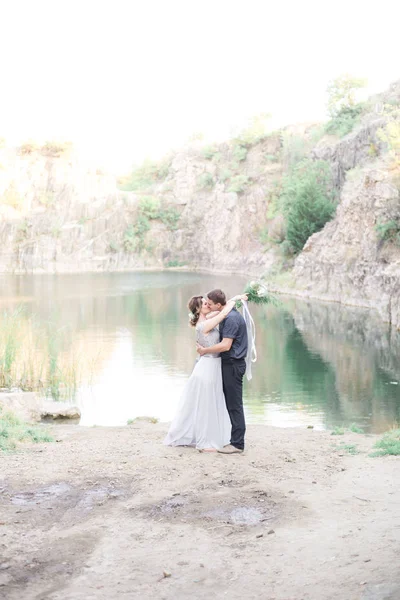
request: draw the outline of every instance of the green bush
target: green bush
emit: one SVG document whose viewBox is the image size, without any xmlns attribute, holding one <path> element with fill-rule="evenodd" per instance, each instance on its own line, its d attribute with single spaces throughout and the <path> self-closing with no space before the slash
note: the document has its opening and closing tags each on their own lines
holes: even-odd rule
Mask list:
<svg viewBox="0 0 400 600">
<path fill-rule="evenodd" d="M 139 213 L 149 219 L 155 219 L 159 218 L 160 208 L 161 204 L 159 199 L 153 196 L 143 196 L 139 201 Z"/>
<path fill-rule="evenodd" d="M 316 161 L 306 160 L 298 164 L 283 181 L 280 201 L 285 219 L 286 227 L 286 238 L 294 253 L 300 252 L 308 238 L 314 233 L 322 229 L 327 222 L 331 219 L 335 211 L 335 206 L 330 188 L 330 176 L 329 165 L 324 161 Z"/>
<path fill-rule="evenodd" d="M 279 162 L 279 156 L 276 154 L 265 154 L 264 156 L 266 161 L 271 163 L 275 163 Z"/>
<path fill-rule="evenodd" d="M 364 432 L 365 431 L 354 423 L 352 423 L 349 428 L 350 431 L 354 433 L 363 434 Z"/>
<path fill-rule="evenodd" d="M 145 196 L 139 200 L 139 214 L 148 219 L 149 220 L 161 220 L 170 230 L 174 230 L 177 228 L 177 224 L 180 218 L 180 212 L 174 207 L 163 207 L 161 202 L 158 198 L 150 196 Z"/>
<path fill-rule="evenodd" d="M 165 265 L 167 268 L 180 267 L 184 266 L 187 264 L 184 262 L 182 262 L 176 259 L 172 259 L 168 261 L 167 261 Z"/>
<path fill-rule="evenodd" d="M 344 106 L 334 115 L 331 118 L 327 124 L 325 129 L 326 133 L 335 135 L 342 137 L 350 133 L 360 120 L 360 117 L 364 109 L 364 103 L 359 103 L 353 106 Z"/>
<path fill-rule="evenodd" d="M 400 429 L 396 429 L 388 432 L 384 434 L 382 438 L 375 444 L 376 451 L 371 454 L 371 456 L 382 456 L 387 455 L 400 456 Z"/>
<path fill-rule="evenodd" d="M 247 176 L 243 175 L 239 175 L 232 177 L 230 180 L 230 184 L 228 190 L 230 192 L 242 193 L 245 189 L 250 180 L 251 179 Z"/>
<path fill-rule="evenodd" d="M 387 146 L 388 151 L 390 156 L 393 161 L 393 166 L 398 168 L 400 164 L 400 120 L 392 120 L 383 128 L 378 131 L 378 136 L 380 140 L 384 142 Z"/>
<path fill-rule="evenodd" d="M 150 223 L 148 217 L 142 214 L 139 214 L 134 224 L 130 225 L 125 231 L 123 241 L 123 245 L 126 252 L 139 252 L 139 253 L 145 249 L 145 236 L 147 232 L 150 228 Z"/>
<path fill-rule="evenodd" d="M 151 226 L 150 221 L 155 220 L 159 220 L 166 225 L 168 229 L 172 231 L 177 229 L 180 214 L 175 207 L 164 207 L 158 198 L 151 196 L 144 196 L 139 201 L 137 217 L 134 223 L 125 230 L 123 240 L 123 247 L 126 252 L 141 252 L 145 249 L 150 252 L 153 249 L 150 244 L 146 244 L 146 235 Z M 119 251 L 119 247 L 112 247 L 110 242 L 109 248 L 111 252 Z"/>
<path fill-rule="evenodd" d="M 396 220 L 392 220 L 385 222 L 379 222 L 375 227 L 376 232 L 378 237 L 381 241 L 391 241 L 400 246 L 400 220 L 398 219 Z"/>
<path fill-rule="evenodd" d="M 229 179 L 233 176 L 233 172 L 231 170 L 227 169 L 222 169 L 221 174 L 220 172 L 219 178 L 221 182 L 224 182 Z"/>
<path fill-rule="evenodd" d="M 269 235 L 269 232 L 268 227 L 264 227 L 260 229 L 259 234 L 259 241 L 260 241 L 262 245 L 269 245 L 271 242 Z"/>
<path fill-rule="evenodd" d="M 304 136 L 285 131 L 281 135 L 282 149 L 282 159 L 285 166 L 290 169 L 295 165 L 305 159 L 306 156 L 310 149 L 310 145 Z"/>
<path fill-rule="evenodd" d="M 367 83 L 365 79 L 354 77 L 348 74 L 343 74 L 330 82 L 327 89 L 328 100 L 327 105 L 328 112 L 330 119 L 325 128 L 326 133 L 337 135 L 341 137 L 351 132 L 360 119 L 361 114 L 367 108 L 365 103 L 356 102 L 356 95 L 358 90 L 366 86 Z"/>
<path fill-rule="evenodd" d="M 336 426 L 331 432 L 331 435 L 344 435 L 345 431 L 345 429 L 344 427 L 340 427 Z"/>
<path fill-rule="evenodd" d="M 168 208 L 161 209 L 159 215 L 160 220 L 166 225 L 169 230 L 173 231 L 178 228 L 178 224 L 180 217 L 180 213 L 176 208 L 172 207 L 166 207 Z"/>
<path fill-rule="evenodd" d="M 216 157 L 220 154 L 218 151 L 218 147 L 214 145 L 210 145 L 206 147 L 202 150 L 202 154 L 205 159 L 210 160 L 211 160 Z"/>
<path fill-rule="evenodd" d="M 167 157 L 158 162 L 147 160 L 143 162 L 141 166 L 134 168 L 128 176 L 120 178 L 118 182 L 120 189 L 124 191 L 134 191 L 143 190 L 149 188 L 158 181 L 164 180 L 167 176 L 169 172 L 171 161 L 169 157 Z"/>
<path fill-rule="evenodd" d="M 245 160 L 247 156 L 248 151 L 246 147 L 240 144 L 235 144 L 233 150 L 233 156 L 236 161 L 240 162 Z"/>
<path fill-rule="evenodd" d="M 214 188 L 215 182 L 213 177 L 210 173 L 206 172 L 204 173 L 198 177 L 197 182 L 199 188 L 202 189 L 206 189 L 210 190 Z"/>
<path fill-rule="evenodd" d="M 261 113 L 249 119 L 248 126 L 237 135 L 235 142 L 242 146 L 248 148 L 264 140 L 268 135 L 267 131 L 269 122 L 271 117 L 270 113 Z"/>
<path fill-rule="evenodd" d="M 117 253 L 120 251 L 120 247 L 118 243 L 114 240 L 111 240 L 109 243 L 109 252 L 113 253 Z"/>
<path fill-rule="evenodd" d="M 54 442 L 53 438 L 44 430 L 37 426 L 35 427 L 29 426 L 16 417 L 13 413 L 5 411 L 0 406 L 0 451 L 9 452 L 15 450 L 18 442 L 22 442 L 25 441 L 37 443 L 42 442 Z"/>
</svg>

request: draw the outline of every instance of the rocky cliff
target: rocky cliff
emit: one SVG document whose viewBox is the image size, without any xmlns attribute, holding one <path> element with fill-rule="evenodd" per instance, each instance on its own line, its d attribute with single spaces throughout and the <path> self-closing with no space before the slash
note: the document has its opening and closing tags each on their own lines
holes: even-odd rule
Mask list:
<svg viewBox="0 0 400 600">
<path fill-rule="evenodd" d="M 4 167 L 0 174 L 0 270 L 18 272 L 66 272 L 88 270 L 121 270 L 182 264 L 190 267 L 234 271 L 262 272 L 273 259 L 264 257 L 264 248 L 259 239 L 259 231 L 265 220 L 267 197 L 281 177 L 281 165 L 268 159 L 278 154 L 281 144 L 280 137 L 275 135 L 249 149 L 244 149 L 237 159 L 238 148 L 225 143 L 207 154 L 201 147 L 192 146 L 176 153 L 169 162 L 166 177 L 145 182 L 136 192 L 122 192 L 117 190 L 116 182 L 102 174 L 84 170 L 77 161 L 67 156 L 43 156 L 38 150 L 23 154 L 7 150 L 0 157 Z M 153 208 L 156 203 L 167 218 L 158 218 Z M 143 202 L 146 206 L 142 221 L 138 220 Z"/>
<path fill-rule="evenodd" d="M 332 146 L 325 146 L 315 150 L 315 155 L 330 161 L 337 186 L 341 191 L 335 218 L 320 231 L 309 238 L 303 250 L 297 258 L 292 272 L 293 278 L 291 285 L 302 295 L 358 306 L 366 306 L 376 308 L 383 319 L 400 328 L 400 322 L 400 173 L 399 152 L 400 130 L 400 117 L 397 110 L 389 115 L 369 117 L 359 130 Z M 394 106 L 400 106 L 400 84 L 392 86 L 389 96 Z M 388 140 L 384 133 L 388 125 L 392 140 Z"/>
<path fill-rule="evenodd" d="M 400 328 L 400 302 L 398 298 L 400 275 L 400 244 L 396 235 L 382 235 L 382 229 L 400 217 L 398 166 L 382 133 L 389 122 L 397 124 L 400 88 L 398 83 L 384 96 L 376 98 L 356 129 L 341 140 L 325 136 L 316 144 L 314 127 L 291 128 L 254 139 L 238 139 L 206 148 L 195 143 L 169 157 L 162 170 L 148 169 L 129 191 L 120 190 L 112 177 L 83 167 L 69 151 L 49 146 L 40 148 L 0 149 L 0 272 L 50 272 L 105 271 L 186 266 L 190 268 L 237 272 L 265 277 L 275 289 L 310 297 L 376 308 L 384 319 Z M 321 231 L 311 236 L 297 259 L 285 256 L 279 245 L 285 235 L 283 221 L 276 202 L 283 175 L 296 153 L 327 161 L 330 165 L 338 204 L 335 217 Z M 385 110 L 388 101 L 393 110 Z"/>
</svg>

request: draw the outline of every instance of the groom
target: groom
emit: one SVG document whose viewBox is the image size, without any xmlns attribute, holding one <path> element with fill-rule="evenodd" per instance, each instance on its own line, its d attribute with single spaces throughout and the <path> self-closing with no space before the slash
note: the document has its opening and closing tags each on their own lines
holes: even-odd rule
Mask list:
<svg viewBox="0 0 400 600">
<path fill-rule="evenodd" d="M 234 308 L 220 324 L 220 343 L 210 347 L 205 348 L 197 344 L 197 352 L 201 355 L 208 353 L 220 353 L 222 368 L 223 388 L 226 404 L 232 427 L 230 444 L 217 451 L 224 454 L 241 454 L 244 449 L 244 438 L 246 429 L 243 408 L 243 379 L 246 369 L 245 358 L 247 354 L 248 344 L 246 324 L 241 314 Z M 226 297 L 223 291 L 218 288 L 207 293 L 207 303 L 211 311 L 221 311 L 226 303 Z"/>
</svg>

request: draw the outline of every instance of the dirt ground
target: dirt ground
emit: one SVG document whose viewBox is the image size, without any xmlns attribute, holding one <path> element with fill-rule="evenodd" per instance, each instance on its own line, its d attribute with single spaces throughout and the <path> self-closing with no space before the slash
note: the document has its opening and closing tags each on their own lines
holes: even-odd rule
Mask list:
<svg viewBox="0 0 400 600">
<path fill-rule="evenodd" d="M 161 444 L 168 425 L 139 422 L 124 428 L 84 428 L 70 425 L 51 427 L 59 443 L 25 446 L 18 454 L 0 456 L 0 597 L 9 600 L 215 599 L 320 600 L 400 600 L 400 543 L 399 457 L 372 458 L 368 456 L 376 437 L 348 433 L 341 437 L 308 429 L 282 429 L 259 426 L 248 426 L 247 449 L 244 455 L 202 454 L 191 448 L 166 448 Z M 342 445 L 356 444 L 361 453 L 351 456 Z"/>
</svg>

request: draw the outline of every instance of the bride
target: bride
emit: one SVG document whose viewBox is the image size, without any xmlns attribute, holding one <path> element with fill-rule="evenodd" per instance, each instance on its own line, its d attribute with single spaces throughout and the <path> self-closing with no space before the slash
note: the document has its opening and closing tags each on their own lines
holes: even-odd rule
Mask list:
<svg viewBox="0 0 400 600">
<path fill-rule="evenodd" d="M 190 377 L 185 386 L 178 408 L 177 413 L 172 422 L 168 433 L 164 441 L 164 445 L 179 446 L 195 446 L 199 451 L 212 452 L 229 444 L 231 433 L 231 424 L 226 407 L 223 391 L 221 365 L 221 360 L 218 354 L 205 354 L 199 358 Z M 202 347 L 210 347 L 220 342 L 218 326 L 234 307 L 237 300 L 247 300 L 247 295 L 238 295 L 231 299 L 220 312 L 211 312 L 206 298 L 199 296 L 192 297 L 188 303 L 190 323 L 196 330 L 196 340 Z"/>
</svg>

